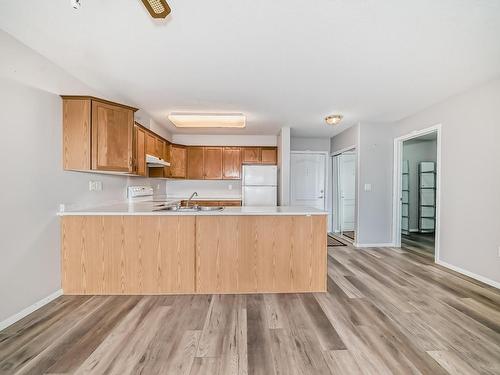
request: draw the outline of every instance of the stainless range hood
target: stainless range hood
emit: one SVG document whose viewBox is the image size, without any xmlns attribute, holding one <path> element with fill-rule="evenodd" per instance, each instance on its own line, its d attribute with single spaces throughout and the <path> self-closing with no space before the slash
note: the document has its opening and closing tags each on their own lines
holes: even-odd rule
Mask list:
<svg viewBox="0 0 500 375">
<path fill-rule="evenodd" d="M 164 160 L 152 155 L 146 154 L 146 162 L 148 167 L 153 168 L 161 168 L 170 166 L 170 163 Z"/>
</svg>

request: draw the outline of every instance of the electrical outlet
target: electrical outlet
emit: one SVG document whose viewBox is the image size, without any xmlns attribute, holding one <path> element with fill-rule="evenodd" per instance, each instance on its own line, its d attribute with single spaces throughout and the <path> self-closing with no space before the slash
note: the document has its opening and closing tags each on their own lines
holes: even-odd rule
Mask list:
<svg viewBox="0 0 500 375">
<path fill-rule="evenodd" d="M 233 185 L 231 184 L 228 185 L 228 190 L 232 190 L 233 189 Z"/>
<path fill-rule="evenodd" d="M 372 191 L 372 185 L 369 183 L 368 183 L 364 185 L 364 190 L 365 192 L 369 192 Z"/>
<path fill-rule="evenodd" d="M 89 181 L 89 191 L 102 191 L 103 187 L 102 185 L 102 181 Z"/>
</svg>

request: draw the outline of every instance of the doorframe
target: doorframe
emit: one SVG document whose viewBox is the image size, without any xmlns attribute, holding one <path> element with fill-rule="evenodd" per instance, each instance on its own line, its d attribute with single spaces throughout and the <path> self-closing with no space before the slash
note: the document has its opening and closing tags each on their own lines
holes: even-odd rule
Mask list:
<svg viewBox="0 0 500 375">
<path fill-rule="evenodd" d="M 440 123 L 420 130 L 416 130 L 412 132 L 394 139 L 394 165 L 393 170 L 394 172 L 393 181 L 393 242 L 395 247 L 401 247 L 401 206 L 400 202 L 401 198 L 402 173 L 403 143 L 408 140 L 420 137 L 435 132 L 437 137 L 436 142 L 437 147 L 436 154 L 436 209 L 435 242 L 434 261 L 439 263 L 440 237 L 441 186 L 441 132 L 442 126 Z"/>
<path fill-rule="evenodd" d="M 310 154 L 323 155 L 325 158 L 324 184 L 324 190 L 323 194 L 324 204 L 323 210 L 327 211 L 328 204 L 327 193 L 329 191 L 328 180 L 328 165 L 329 163 L 328 154 L 330 154 L 326 151 L 290 151 L 290 160 L 292 154 Z M 290 184 L 292 184 L 292 180 L 293 176 L 291 170 L 291 161 L 290 164 Z M 292 196 L 291 185 L 290 188 L 290 201 L 292 200 Z"/>
<path fill-rule="evenodd" d="M 332 233 L 338 228 L 334 225 L 340 222 L 340 215 L 341 211 L 339 203 L 339 172 L 340 170 L 338 160 L 338 156 L 344 153 L 351 151 L 355 154 L 356 158 L 355 169 L 355 223 L 354 225 L 355 239 L 353 240 L 347 237 L 341 235 L 345 240 L 352 241 L 355 245 L 357 242 L 358 231 L 359 203 L 359 191 L 358 186 L 360 165 L 358 145 L 354 144 L 335 151 L 330 154 L 332 162 L 332 181 L 331 200 L 336 202 L 336 212 L 334 216 L 332 211 Z M 336 196 L 333 191 L 333 185 L 336 185 Z M 339 234 L 342 233 L 340 224 L 340 230 Z M 333 177 L 335 177 L 336 181 L 333 181 Z M 333 219 L 335 215 L 335 223 Z M 333 211 L 333 203 L 332 205 L 332 209 Z"/>
</svg>

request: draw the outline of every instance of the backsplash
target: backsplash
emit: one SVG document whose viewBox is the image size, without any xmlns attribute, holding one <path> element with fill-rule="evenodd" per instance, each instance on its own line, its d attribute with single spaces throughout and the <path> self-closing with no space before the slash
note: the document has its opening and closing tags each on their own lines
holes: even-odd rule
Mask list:
<svg viewBox="0 0 500 375">
<path fill-rule="evenodd" d="M 167 180 L 166 187 L 166 192 L 168 197 L 176 198 L 181 197 L 189 197 L 192 193 L 196 191 L 200 198 L 228 198 L 241 199 L 241 180 L 235 180 L 175 180 L 171 180 Z"/>
</svg>

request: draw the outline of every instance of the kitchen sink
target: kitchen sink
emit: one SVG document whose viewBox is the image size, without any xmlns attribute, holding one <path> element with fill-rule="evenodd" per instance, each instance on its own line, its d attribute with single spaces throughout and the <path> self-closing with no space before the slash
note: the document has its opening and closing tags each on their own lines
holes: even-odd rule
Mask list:
<svg viewBox="0 0 500 375">
<path fill-rule="evenodd" d="M 197 212 L 204 211 L 202 212 L 213 211 L 220 211 L 224 209 L 224 207 L 220 206 L 212 206 L 210 207 L 198 206 L 194 205 L 196 206 L 185 207 L 179 206 L 170 206 L 160 207 L 154 210 L 158 211 L 162 211 L 183 212 Z"/>
<path fill-rule="evenodd" d="M 200 211 L 220 211 L 224 209 L 224 207 L 222 206 L 201 206 L 199 207 Z"/>
</svg>

